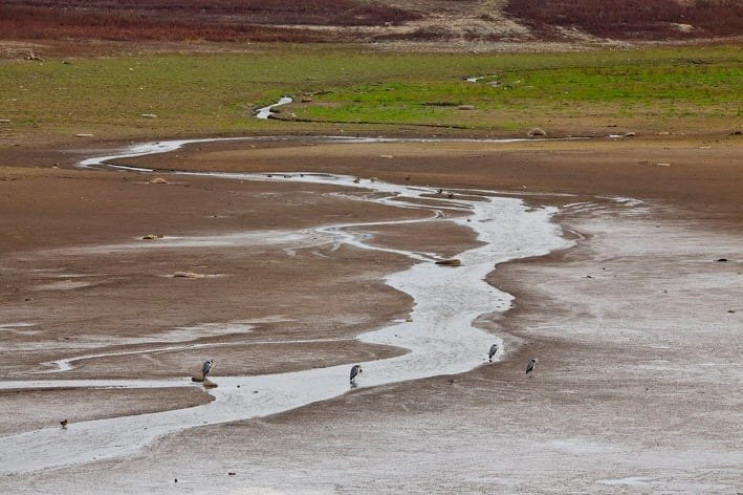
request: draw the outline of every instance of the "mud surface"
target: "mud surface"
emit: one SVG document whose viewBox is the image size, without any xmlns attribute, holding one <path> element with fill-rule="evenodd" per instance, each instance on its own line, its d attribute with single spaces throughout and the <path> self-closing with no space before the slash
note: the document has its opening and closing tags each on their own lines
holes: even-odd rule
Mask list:
<svg viewBox="0 0 743 495">
<path fill-rule="evenodd" d="M 487 280 L 517 297 L 510 312 L 483 315 L 480 325 L 505 340 L 503 361 L 467 373 L 352 391 L 340 397 L 267 418 L 186 430 L 162 439 L 131 456 L 0 478 L 0 491 L 11 493 L 127 493 L 134 491 L 205 493 L 423 493 L 732 493 L 743 490 L 743 438 L 740 434 L 743 372 L 743 237 L 743 150 L 735 146 L 692 147 L 682 143 L 489 145 L 451 143 L 291 144 L 243 147 L 236 143 L 202 146 L 189 152 L 127 160 L 126 164 L 178 170 L 243 171 L 323 171 L 442 189 L 442 196 L 492 189 L 523 197 L 529 204 L 560 206 L 557 220 L 576 247 L 547 256 L 499 265 Z M 314 245 L 312 239 L 288 234 L 317 224 L 424 217 L 422 212 L 354 201 L 356 192 L 334 187 L 279 182 L 261 183 L 156 174 L 24 167 L 22 153 L 0 170 L 0 223 L 3 229 L 1 354 L 1 380 L 161 378 L 183 382 L 183 386 L 153 391 L 64 390 L 2 392 L 1 412 L 5 418 L 33 410 L 23 419 L 3 423 L 2 434 L 57 426 L 63 418 L 83 420 L 195 406 L 210 398 L 189 380 L 207 357 L 218 363 L 212 377 L 274 373 L 399 356 L 401 349 L 360 343 L 356 335 L 410 315 L 412 300 L 382 282 L 385 275 L 409 268 L 411 261 L 389 253 Z M 381 246 L 437 252 L 449 258 L 478 244 L 469 230 L 438 222 L 434 228 L 379 228 L 370 233 Z M 535 373 L 526 379 L 523 367 L 531 356 L 540 359 Z M 172 277 L 178 271 L 198 274 L 198 278 Z M 157 247 L 181 239 L 175 250 Z"/>
</svg>

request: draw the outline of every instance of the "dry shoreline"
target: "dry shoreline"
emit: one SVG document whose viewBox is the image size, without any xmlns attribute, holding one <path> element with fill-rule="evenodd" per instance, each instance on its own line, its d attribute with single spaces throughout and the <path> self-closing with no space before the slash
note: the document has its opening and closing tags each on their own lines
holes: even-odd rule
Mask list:
<svg viewBox="0 0 743 495">
<path fill-rule="evenodd" d="M 482 322 L 496 333 L 509 333 L 513 349 L 504 362 L 455 377 L 442 377 L 366 390 L 259 421 L 205 428 L 168 437 L 137 458 L 97 463 L 114 494 L 132 489 L 123 473 L 141 470 L 153 455 L 160 460 L 146 478 L 157 492 L 167 492 L 172 472 L 198 486 L 205 481 L 229 491 L 237 487 L 220 475 L 228 467 L 250 475 L 251 486 L 265 486 L 295 494 L 306 485 L 324 493 L 402 491 L 409 493 L 473 493 L 486 489 L 497 492 L 563 493 L 571 489 L 611 493 L 618 486 L 641 492 L 663 489 L 699 494 L 742 489 L 737 406 L 743 398 L 731 385 L 741 382 L 739 352 L 736 365 L 734 329 L 743 311 L 734 304 L 740 294 L 740 237 L 743 173 L 739 146 L 706 149 L 660 145 L 643 147 L 563 150 L 456 146 L 317 146 L 226 149 L 224 145 L 146 160 L 156 167 L 254 171 L 323 170 L 402 181 L 453 188 L 494 188 L 518 192 L 570 193 L 575 196 L 529 196 L 526 200 L 564 206 L 563 224 L 588 236 L 574 250 L 499 266 L 490 280 L 517 296 L 515 308 L 505 315 Z M 303 209 L 331 216 L 337 205 L 321 205 L 308 196 L 288 215 L 267 203 L 247 217 L 235 213 L 262 193 L 201 178 L 156 189 L 145 180 L 123 180 L 108 173 L 55 170 L 2 171 L 10 179 L 3 182 L 6 231 L 17 231 L 26 215 L 10 206 L 30 190 L 45 188 L 51 208 L 39 207 L 29 226 L 34 233 L 66 220 L 58 231 L 64 243 L 95 242 L 145 231 L 142 222 L 125 223 L 127 215 L 148 219 L 148 231 L 174 224 L 202 232 L 209 212 L 223 208 L 218 197 L 251 194 L 217 230 L 245 225 L 299 225 Z M 349 333 L 404 314 L 407 304 L 378 286 L 367 286 L 378 298 L 359 308 L 352 297 L 343 307 L 367 318 Z M 62 494 L 103 481 L 87 479 L 90 466 L 78 466 L 63 473 L 53 471 L 36 476 L 37 487 L 57 486 Z M 378 277 L 394 265 L 393 260 L 366 260 L 349 253 L 359 265 L 352 273 L 328 275 L 334 277 Z M 628 215 L 632 209 L 593 199 L 596 194 L 650 199 L 650 208 Z M 472 241 L 459 232 L 415 233 L 422 243 L 450 236 L 458 242 L 438 243 L 451 253 Z M 55 243 L 57 238 L 23 236 L 6 240 L 7 253 Z M 687 352 L 703 339 L 699 357 L 726 368 L 728 375 L 714 384 L 715 366 L 690 365 Z M 724 319 L 716 334 L 697 331 L 677 321 L 676 313 L 708 323 Z M 540 373 L 524 382 L 521 369 L 527 356 L 540 356 Z M 99 220 L 78 217 L 91 208 L 72 208 L 83 192 L 93 200 Z M 635 324 L 614 306 L 632 312 L 636 321 L 651 322 L 654 317 L 668 325 L 627 330 Z M 196 198 L 203 207 L 184 216 L 165 208 L 170 201 L 186 209 Z M 664 298 L 654 314 L 644 311 L 641 297 Z M 395 212 L 349 209 L 348 215 L 387 217 Z M 216 454 L 208 460 L 181 447 L 193 444 Z M 611 245 L 612 238 L 638 243 L 636 252 L 621 253 L 624 245 Z M 27 476 L 0 480 L 0 487 L 18 488 Z M 309 328 L 288 326 L 277 337 L 305 334 Z M 252 439 L 250 451 L 228 438 L 235 434 Z M 124 201 L 130 214 L 105 218 L 106 211 L 121 207 Z M 599 317 L 616 335 L 603 335 L 594 328 Z M 671 245 L 664 257 L 649 232 Z M 422 443 L 434 456 L 422 456 L 413 446 Z M 349 474 L 345 457 L 361 460 Z M 720 245 L 697 244 L 714 234 Z M 349 334 L 344 322 L 332 331 Z M 593 202 L 586 211 L 570 205 Z M 608 231 L 604 221 L 624 227 Z M 714 286 L 724 280 L 728 295 Z M 157 206 L 162 219 L 146 212 Z M 325 454 L 311 460 L 307 453 L 319 451 Z M 103 202 L 102 198 L 113 193 L 117 201 Z M 17 315 L 27 311 L 18 299 Z M 728 303 L 730 314 L 714 302 Z M 293 474 L 287 479 L 277 476 L 278 471 Z M 698 316 L 688 312 L 694 300 Z M 725 256 L 732 262 L 712 263 Z M 380 316 L 380 302 L 389 309 Z M 287 185 L 285 194 L 298 193 Z"/>
</svg>

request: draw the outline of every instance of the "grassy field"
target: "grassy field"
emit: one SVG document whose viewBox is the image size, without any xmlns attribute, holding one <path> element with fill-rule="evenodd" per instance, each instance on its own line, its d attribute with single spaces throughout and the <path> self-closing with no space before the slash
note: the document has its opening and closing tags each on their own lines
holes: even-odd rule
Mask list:
<svg viewBox="0 0 743 495">
<path fill-rule="evenodd" d="M 739 97 L 743 81 L 743 50 L 738 46 L 682 47 L 553 54 L 491 54 L 391 53 L 358 46 L 345 47 L 322 45 L 257 45 L 249 54 L 156 54 L 88 59 L 0 62 L 0 118 L 11 121 L 0 124 L 0 144 L 7 146 L 18 136 L 66 137 L 88 132 L 102 138 L 130 138 L 335 130 L 341 125 L 351 130 L 394 130 L 402 126 L 454 127 L 505 135 L 523 135 L 530 127 L 541 127 L 553 134 L 588 134 L 612 126 L 637 131 L 723 131 L 743 127 L 743 103 Z M 274 102 L 283 94 L 294 96 L 296 102 L 282 110 L 280 120 L 259 121 L 252 116 L 255 108 Z M 471 76 L 480 77 L 475 83 L 464 80 Z"/>
</svg>

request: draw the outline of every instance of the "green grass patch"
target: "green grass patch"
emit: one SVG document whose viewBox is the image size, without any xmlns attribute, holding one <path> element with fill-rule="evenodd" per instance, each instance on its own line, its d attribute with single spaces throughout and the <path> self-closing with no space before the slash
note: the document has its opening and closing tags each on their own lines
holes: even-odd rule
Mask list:
<svg viewBox="0 0 743 495">
<path fill-rule="evenodd" d="M 60 60 L 4 62 L 0 64 L 0 119 L 10 119 L 1 132 L 70 134 L 92 132 L 102 137 L 201 135 L 314 130 L 323 123 L 450 126 L 508 132 L 536 126 L 585 126 L 618 124 L 650 129 L 657 126 L 689 128 L 741 125 L 740 90 L 743 85 L 743 51 L 737 46 L 721 46 L 550 54 L 496 54 L 386 53 L 358 46 L 329 46 L 259 45 L 253 53 L 197 55 L 146 55 L 96 59 L 76 59 L 67 64 Z M 253 118 L 253 109 L 274 102 L 285 93 L 298 98 L 281 114 L 321 123 L 260 121 Z M 465 81 L 468 76 L 481 76 L 476 83 Z M 460 105 L 475 106 L 475 110 L 461 110 Z M 158 118 L 145 118 L 142 114 L 155 114 Z"/>
</svg>

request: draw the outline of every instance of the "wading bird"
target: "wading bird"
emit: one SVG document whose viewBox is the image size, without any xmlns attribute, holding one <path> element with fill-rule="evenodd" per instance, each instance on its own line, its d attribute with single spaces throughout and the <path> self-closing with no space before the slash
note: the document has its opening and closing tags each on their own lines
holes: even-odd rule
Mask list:
<svg viewBox="0 0 743 495">
<path fill-rule="evenodd" d="M 207 374 L 208 374 L 213 366 L 215 360 L 211 359 L 204 362 L 202 369 L 203 378 L 206 379 Z"/>
<path fill-rule="evenodd" d="M 68 421 L 67 419 L 63 419 L 60 423 L 62 429 L 66 429 L 67 427 Z"/>
<path fill-rule="evenodd" d="M 489 349 L 488 356 L 489 362 L 492 362 L 493 358 L 496 354 L 498 350 L 498 345 L 497 343 L 492 345 Z"/>
<path fill-rule="evenodd" d="M 528 376 L 532 373 L 538 361 L 536 358 L 531 358 L 528 362 L 526 367 L 525 374 Z"/>
<path fill-rule="evenodd" d="M 350 383 L 351 387 L 355 387 L 356 385 L 355 379 L 358 374 L 362 373 L 363 369 L 362 371 L 361 365 L 355 365 L 351 368 L 350 375 Z"/>
</svg>

